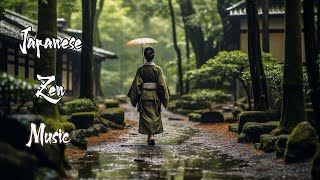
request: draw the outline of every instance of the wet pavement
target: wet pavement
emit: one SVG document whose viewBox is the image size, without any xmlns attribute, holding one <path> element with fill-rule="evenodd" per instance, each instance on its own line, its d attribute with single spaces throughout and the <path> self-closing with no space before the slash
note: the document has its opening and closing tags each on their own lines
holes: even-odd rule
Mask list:
<svg viewBox="0 0 320 180">
<path fill-rule="evenodd" d="M 274 153 L 262 153 L 254 154 L 251 152 L 253 148 L 247 145 L 245 146 L 222 137 L 213 136 L 211 132 L 198 128 L 197 123 L 187 121 L 185 117 L 173 114 L 164 110 L 163 114 L 164 133 L 160 135 L 156 135 L 156 146 L 150 146 L 146 145 L 146 135 L 141 135 L 137 133 L 138 129 L 137 125 L 133 126 L 129 131 L 121 136 L 122 141 L 118 142 L 106 142 L 89 146 L 87 152 L 83 157 L 70 159 L 73 169 L 69 172 L 74 178 L 85 179 L 310 179 L 310 171 L 311 163 L 309 162 L 287 165 L 284 164 L 282 160 L 276 159 Z M 130 105 L 123 105 L 126 110 L 126 119 L 138 121 L 138 114 Z"/>
</svg>

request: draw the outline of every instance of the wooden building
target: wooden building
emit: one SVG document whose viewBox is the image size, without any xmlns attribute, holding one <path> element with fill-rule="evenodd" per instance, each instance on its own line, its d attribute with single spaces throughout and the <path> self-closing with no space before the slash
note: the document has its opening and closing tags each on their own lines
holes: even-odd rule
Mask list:
<svg viewBox="0 0 320 180">
<path fill-rule="evenodd" d="M 19 46 L 22 42 L 21 31 L 22 30 L 28 27 L 32 27 L 32 31 L 29 35 L 36 36 L 37 28 L 37 23 L 21 15 L 6 9 L 4 18 L 0 20 L 0 72 L 4 72 L 27 79 L 36 79 L 35 66 L 35 61 L 37 61 L 36 55 L 34 50 L 28 51 L 27 56 L 21 53 Z M 77 98 L 80 92 L 81 54 L 81 50 L 70 50 L 58 49 L 57 52 L 56 80 L 57 84 L 63 85 L 66 90 L 66 96 L 73 98 Z M 116 54 L 94 46 L 93 50 L 94 56 L 93 64 L 94 80 L 94 96 L 102 96 L 100 82 L 100 71 L 102 62 L 108 59 L 117 59 Z M 77 30 L 67 29 L 59 26 L 58 34 L 58 38 L 69 38 L 75 35 L 71 34 L 75 32 L 81 37 L 81 31 Z"/>
<path fill-rule="evenodd" d="M 270 44 L 269 45 L 270 53 L 276 58 L 278 62 L 284 62 L 285 56 L 285 13 L 284 0 L 269 0 L 269 40 Z M 248 33 L 247 22 L 246 9 L 245 0 L 242 0 L 232 5 L 231 7 L 227 8 L 230 17 L 233 22 L 239 22 L 233 24 L 233 28 L 237 29 L 239 33 L 238 38 L 239 36 L 239 41 L 234 43 L 238 43 L 238 48 L 244 52 L 248 52 L 248 38 L 247 31 Z M 262 48 L 262 12 L 261 1 L 258 1 L 258 9 L 260 25 L 261 33 L 260 40 Z M 302 53 L 303 61 L 305 61 L 304 40 L 304 35 L 302 32 Z"/>
</svg>

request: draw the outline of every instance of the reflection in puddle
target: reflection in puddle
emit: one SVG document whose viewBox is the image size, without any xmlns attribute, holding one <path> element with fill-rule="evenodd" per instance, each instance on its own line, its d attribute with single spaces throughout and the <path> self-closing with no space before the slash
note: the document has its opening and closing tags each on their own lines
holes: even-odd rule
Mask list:
<svg viewBox="0 0 320 180">
<path fill-rule="evenodd" d="M 174 145 L 153 146 L 139 145 L 121 145 L 118 152 L 110 151 L 112 152 L 98 151 L 89 151 L 86 156 L 72 163 L 74 176 L 80 178 L 94 178 L 137 179 L 199 179 L 203 178 L 208 179 L 243 179 L 239 175 L 239 171 L 241 168 L 246 166 L 246 162 L 235 160 L 228 156 L 219 154 L 215 151 L 205 150 L 195 147 L 190 147 L 186 146 L 182 148 Z"/>
</svg>

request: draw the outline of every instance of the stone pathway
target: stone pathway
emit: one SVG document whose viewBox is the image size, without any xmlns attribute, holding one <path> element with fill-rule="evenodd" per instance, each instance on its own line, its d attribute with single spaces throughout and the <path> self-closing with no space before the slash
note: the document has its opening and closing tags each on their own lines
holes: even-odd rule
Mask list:
<svg viewBox="0 0 320 180">
<path fill-rule="evenodd" d="M 205 129 L 196 123 L 190 122 L 183 116 L 177 115 L 164 110 L 162 114 L 165 133 L 156 136 L 156 146 L 146 146 L 146 136 L 138 134 L 138 125 L 133 126 L 132 128 L 120 137 L 122 141 L 96 144 L 88 147 L 88 150 L 83 157 L 70 160 L 73 168 L 70 172 L 73 177 L 87 179 L 93 178 L 102 179 L 298 179 L 310 179 L 310 162 L 288 165 L 284 165 L 283 160 L 276 159 L 273 153 L 269 154 L 261 153 L 254 154 L 251 145 L 247 145 L 236 143 L 235 138 L 231 138 L 227 136 L 219 136 L 220 130 Z M 128 104 L 122 106 L 126 109 L 126 119 L 138 122 L 138 113 Z"/>
</svg>

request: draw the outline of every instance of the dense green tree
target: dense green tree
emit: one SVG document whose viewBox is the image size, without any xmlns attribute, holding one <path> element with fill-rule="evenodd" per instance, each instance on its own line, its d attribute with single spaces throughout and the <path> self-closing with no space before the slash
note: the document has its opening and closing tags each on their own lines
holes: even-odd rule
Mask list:
<svg viewBox="0 0 320 180">
<path fill-rule="evenodd" d="M 254 110 L 268 110 L 269 106 L 268 101 L 266 77 L 265 76 L 261 53 L 260 42 L 260 36 L 259 21 L 257 4 L 257 0 L 246 0 L 247 24 L 248 22 L 248 48 L 249 56 L 250 70 L 252 87 L 253 91 L 254 105 Z"/>
<path fill-rule="evenodd" d="M 176 28 L 175 15 L 173 7 L 172 2 L 171 0 L 168 0 L 172 25 L 172 33 L 174 48 L 176 52 L 177 56 L 178 72 L 178 79 L 179 77 L 178 85 L 179 89 L 178 89 L 181 95 L 185 94 L 184 93 L 183 76 L 182 62 L 181 55 L 181 51 L 178 45 L 177 41 Z"/>
<path fill-rule="evenodd" d="M 287 134 L 291 133 L 298 123 L 306 120 L 304 105 L 303 79 L 302 64 L 302 58 L 301 35 L 302 28 L 301 21 L 301 0 L 285 0 L 285 30 L 285 59 L 284 70 L 282 111 L 281 116 L 280 123 L 279 127 L 272 132 L 272 134 Z"/>
<path fill-rule="evenodd" d="M 72 13 L 79 11 L 78 3 L 77 0 L 58 0 L 58 13 L 59 17 L 62 17 L 66 19 L 66 26 L 70 28 L 71 26 L 71 19 Z"/>
<path fill-rule="evenodd" d="M 306 63 L 307 71 L 310 90 L 310 94 L 311 100 L 316 117 L 316 122 L 312 122 L 312 123 L 316 128 L 317 132 L 320 133 L 320 84 L 319 67 L 317 63 L 318 59 L 318 47 L 316 31 L 315 24 L 315 15 L 314 11 L 315 7 L 315 0 L 306 0 L 302 2 L 304 3 L 303 4 L 304 18 L 303 16 L 304 24 L 304 32 Z"/>
<path fill-rule="evenodd" d="M 36 11 L 38 5 L 38 1 L 36 0 L 3 0 L 4 6 L 6 8 L 18 13 L 26 16 L 30 18 L 35 19 L 37 18 L 37 15 L 38 11 Z"/>
<path fill-rule="evenodd" d="M 82 0 L 82 42 L 81 63 L 81 67 L 80 88 L 80 98 L 85 98 L 92 99 L 93 97 L 93 32 L 95 15 L 96 7 L 96 0 Z"/>
<path fill-rule="evenodd" d="M 213 25 L 213 22 L 215 22 L 219 25 L 221 25 L 221 21 L 214 21 L 208 22 L 208 18 L 204 15 L 210 14 L 208 12 L 208 8 L 202 8 L 201 5 L 197 14 L 194 6 L 191 0 L 178 0 L 180 7 L 182 19 L 183 19 L 184 27 L 186 29 L 189 40 L 190 39 L 196 59 L 198 69 L 202 65 L 209 59 L 213 57 L 219 50 L 219 45 L 215 44 L 215 39 L 217 36 L 213 32 L 213 27 L 209 28 L 209 24 Z M 198 14 L 201 18 L 195 18 Z M 202 9 L 204 13 L 200 13 Z M 203 2 L 200 4 L 205 5 Z M 201 25 L 202 22 L 204 22 L 202 26 Z M 215 14 L 217 15 L 217 11 Z M 213 4 L 210 5 L 213 6 Z M 201 19 L 201 21 L 198 20 Z"/>
</svg>

